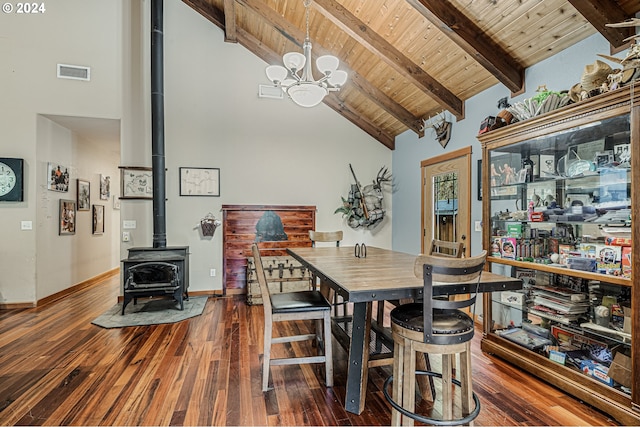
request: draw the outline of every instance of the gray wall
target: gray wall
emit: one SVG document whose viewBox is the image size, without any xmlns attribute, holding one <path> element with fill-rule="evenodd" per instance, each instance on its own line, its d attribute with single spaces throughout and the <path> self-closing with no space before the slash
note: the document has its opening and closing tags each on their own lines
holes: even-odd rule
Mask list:
<svg viewBox="0 0 640 427">
<path fill-rule="evenodd" d="M 413 253 L 420 253 L 421 223 L 421 179 L 420 162 L 425 159 L 461 148 L 471 146 L 473 151 L 472 172 L 471 253 L 476 254 L 482 250 L 481 233 L 474 231 L 474 221 L 482 221 L 482 202 L 477 200 L 477 162 L 481 157 L 481 146 L 476 137 L 481 123 L 484 118 L 491 115 L 495 116 L 498 111 L 497 104 L 498 99 L 510 96 L 510 92 L 500 83 L 466 101 L 465 109 L 466 115 L 464 120 L 453 124 L 452 137 L 444 151 L 431 132 L 427 131 L 424 138 L 418 139 L 415 133 L 408 131 L 396 137 L 396 149 L 393 153 L 393 168 L 397 189 L 392 197 L 394 207 L 392 249 Z M 539 85 L 546 85 L 547 89 L 555 91 L 567 90 L 580 80 L 585 65 L 592 63 L 597 59 L 596 53 L 609 53 L 609 46 L 603 37 L 597 34 L 581 42 L 526 70 L 526 93 L 509 99 L 510 104 L 534 96 Z"/>
</svg>

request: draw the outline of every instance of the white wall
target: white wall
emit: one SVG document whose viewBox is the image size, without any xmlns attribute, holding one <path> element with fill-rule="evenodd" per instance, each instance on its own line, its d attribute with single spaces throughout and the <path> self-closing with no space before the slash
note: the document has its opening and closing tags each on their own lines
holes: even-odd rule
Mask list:
<svg viewBox="0 0 640 427">
<path fill-rule="evenodd" d="M 410 130 L 396 137 L 396 149 L 393 153 L 393 163 L 397 188 L 393 196 L 394 213 L 393 218 L 393 249 L 413 253 L 420 252 L 421 220 L 421 187 L 420 162 L 433 156 L 464 147 L 471 146 L 473 151 L 472 174 L 471 250 L 473 255 L 482 250 L 481 233 L 474 231 L 473 222 L 482 220 L 482 202 L 477 199 L 477 160 L 481 158 L 481 146 L 476 137 L 483 119 L 488 116 L 495 116 L 498 111 L 497 101 L 501 98 L 510 96 L 510 92 L 502 84 L 498 84 L 467 100 L 465 105 L 466 119 L 453 124 L 451 140 L 444 151 L 435 140 L 433 134 L 427 131 L 425 137 L 420 139 Z M 508 98 L 510 103 L 521 101 L 534 95 L 539 85 L 545 85 L 549 90 L 558 91 L 567 90 L 580 80 L 585 65 L 593 63 L 597 58 L 596 53 L 609 53 L 609 45 L 602 36 L 596 34 L 540 63 L 527 69 L 525 73 L 526 85 L 526 92 L 514 98 Z M 614 69 L 616 64 L 610 64 Z"/>
<path fill-rule="evenodd" d="M 348 165 L 352 163 L 363 185 L 374 179 L 380 167 L 391 164 L 391 151 L 324 105 L 309 109 L 300 108 L 288 100 L 258 99 L 258 85 L 267 83 L 264 71 L 266 64 L 240 45 L 223 43 L 223 32 L 180 1 L 164 1 L 165 114 L 167 185 L 167 242 L 169 246 L 189 245 L 191 253 L 190 292 L 222 289 L 222 230 L 218 230 L 213 239 L 202 239 L 196 227 L 200 219 L 210 213 L 221 219 L 221 206 L 228 204 L 317 205 L 316 228 L 320 230 L 345 230 L 345 244 L 360 242 L 385 247 L 391 246 L 391 217 L 374 231 L 351 230 L 334 210 L 341 205 L 341 196 L 346 196 L 352 181 Z M 150 166 L 149 94 L 142 90 L 133 101 L 132 114 L 123 116 L 123 129 L 130 129 L 122 137 L 122 163 L 131 166 Z M 179 197 L 178 167 L 220 167 L 221 197 Z M 122 205 L 122 220 L 137 220 L 138 228 L 132 231 L 132 241 L 122 245 L 122 256 L 126 257 L 126 249 L 133 246 L 148 246 L 152 245 L 151 201 L 124 201 Z M 144 57 L 148 57 L 148 9 L 135 8 L 131 15 L 143 15 L 143 25 L 132 24 L 132 39 L 141 40 Z M 387 209 L 391 211 L 391 192 L 386 192 Z M 208 273 L 214 267 L 218 273 L 213 279 Z M 148 74 L 143 73 L 144 85 L 149 85 Z M 132 68 L 148 66 L 138 61 Z M 133 120 L 138 116 L 145 117 L 144 122 Z M 145 134 L 144 139 L 132 136 Z"/>
<path fill-rule="evenodd" d="M 119 150 L 114 152 L 111 147 L 116 146 L 115 141 L 110 144 L 100 144 L 82 139 L 75 133 L 43 116 L 37 116 L 37 199 L 36 203 L 37 273 L 36 301 L 72 285 L 119 266 L 119 210 L 114 210 L 112 200 L 100 200 L 100 175 L 118 177 Z M 77 179 L 82 179 L 90 182 L 90 205 L 104 205 L 105 221 L 105 234 L 93 234 L 93 223 L 91 206 L 89 211 L 76 211 L 75 217 L 76 227 L 75 234 L 59 236 L 59 200 L 77 200 Z M 71 178 L 68 192 L 57 192 L 46 189 L 48 162 L 68 166 Z"/>
<path fill-rule="evenodd" d="M 55 233 L 39 236 L 40 230 L 50 230 L 49 221 L 57 223 L 57 218 L 49 218 L 38 210 L 43 184 L 39 179 L 44 159 L 39 159 L 37 152 L 38 116 L 44 114 L 120 119 L 121 105 L 121 67 L 120 26 L 122 7 L 122 1 L 84 0 L 62 0 L 46 3 L 46 12 L 36 15 L 0 14 L 0 127 L 2 134 L 0 141 L 0 156 L 24 158 L 25 162 L 25 202 L 0 203 L 0 237 L 4 244 L 0 250 L 0 303 L 33 303 L 39 298 L 61 290 L 103 272 L 104 266 L 97 270 L 71 274 L 64 280 L 38 289 L 37 271 L 69 270 L 75 267 L 67 258 L 41 258 L 36 243 L 39 238 L 51 239 L 51 247 L 66 240 Z M 57 79 L 56 74 L 56 63 L 91 66 L 91 82 Z M 54 160 L 65 162 L 77 169 L 80 165 L 75 163 L 70 147 L 63 146 Z M 33 231 L 21 231 L 20 227 L 22 220 L 33 221 Z"/>
</svg>

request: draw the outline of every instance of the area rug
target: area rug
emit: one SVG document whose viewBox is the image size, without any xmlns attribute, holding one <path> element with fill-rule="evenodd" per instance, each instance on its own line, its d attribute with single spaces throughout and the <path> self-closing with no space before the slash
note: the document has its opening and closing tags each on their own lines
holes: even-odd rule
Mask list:
<svg viewBox="0 0 640 427">
<path fill-rule="evenodd" d="M 121 314 L 122 310 L 122 303 L 117 304 L 92 321 L 93 324 L 106 328 L 119 328 L 133 326 L 139 326 L 170 323 L 175 323 L 183 320 L 201 315 L 204 309 L 208 297 L 189 297 L 189 299 L 184 301 L 184 309 L 180 310 L 177 302 L 171 299 L 164 299 L 160 298 L 150 299 L 139 299 L 136 305 L 131 302 L 127 305 L 124 316 Z"/>
</svg>

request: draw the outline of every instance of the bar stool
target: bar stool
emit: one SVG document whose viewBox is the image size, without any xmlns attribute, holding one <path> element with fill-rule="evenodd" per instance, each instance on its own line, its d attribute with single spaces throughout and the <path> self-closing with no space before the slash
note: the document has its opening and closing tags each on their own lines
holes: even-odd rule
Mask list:
<svg viewBox="0 0 640 427">
<path fill-rule="evenodd" d="M 474 332 L 474 323 L 473 316 L 464 311 L 475 304 L 479 284 L 486 257 L 486 250 L 479 255 L 468 258 L 448 258 L 421 254 L 416 260 L 414 271 L 417 277 L 423 277 L 423 302 L 399 305 L 391 311 L 392 332 L 394 343 L 394 363 L 393 374 L 384 383 L 383 394 L 393 407 L 391 425 L 413 425 L 414 420 L 431 425 L 456 425 L 467 424 L 478 416 L 480 409 L 480 401 L 472 390 L 470 345 Z M 415 374 L 442 379 L 442 420 L 415 413 Z M 442 372 L 415 370 L 416 352 L 442 355 Z M 433 286 L 465 286 L 469 293 L 467 298 L 462 300 L 439 299 L 433 295 Z M 460 387 L 462 416 L 454 419 L 453 414 L 453 405 L 452 384 Z M 460 356 L 460 374 L 453 379 L 456 355 Z M 393 397 L 388 394 L 388 387 L 393 381 Z"/>
</svg>

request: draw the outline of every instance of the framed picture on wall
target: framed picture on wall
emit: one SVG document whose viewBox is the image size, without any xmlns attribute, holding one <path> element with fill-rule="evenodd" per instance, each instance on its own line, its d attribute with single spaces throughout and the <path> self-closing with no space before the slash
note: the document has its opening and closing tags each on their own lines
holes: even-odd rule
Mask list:
<svg viewBox="0 0 640 427">
<path fill-rule="evenodd" d="M 76 228 L 76 201 L 72 200 L 67 200 L 61 199 L 59 202 L 59 235 L 71 235 L 75 234 Z"/>
<path fill-rule="evenodd" d="M 180 184 L 180 196 L 203 196 L 220 197 L 220 168 L 207 168 L 179 167 Z"/>
<path fill-rule="evenodd" d="M 78 211 L 88 211 L 90 207 L 90 182 L 82 179 L 77 179 L 77 207 Z"/>
<path fill-rule="evenodd" d="M 100 199 L 103 200 L 109 200 L 110 196 L 110 184 L 111 184 L 110 180 L 110 176 L 105 176 L 107 175 L 100 174 Z"/>
<path fill-rule="evenodd" d="M 67 192 L 69 191 L 69 184 L 70 180 L 69 169 L 68 167 L 57 163 L 48 162 L 47 167 L 47 189 L 52 191 Z"/>
<path fill-rule="evenodd" d="M 120 167 L 121 173 L 121 199 L 153 199 L 152 169 L 147 167 Z"/>
<path fill-rule="evenodd" d="M 104 205 L 93 205 L 93 209 L 92 234 L 104 234 Z"/>
</svg>

